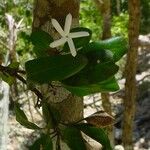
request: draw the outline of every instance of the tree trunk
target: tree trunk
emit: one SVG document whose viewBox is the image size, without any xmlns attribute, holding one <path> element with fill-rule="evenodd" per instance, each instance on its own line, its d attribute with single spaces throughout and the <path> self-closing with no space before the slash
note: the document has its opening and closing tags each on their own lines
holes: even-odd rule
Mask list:
<svg viewBox="0 0 150 150">
<path fill-rule="evenodd" d="M 102 105 L 104 109 L 108 114 L 112 115 L 112 114 L 111 106 L 110 97 L 109 93 L 101 93 L 102 103 Z M 108 135 L 112 146 L 114 146 L 114 130 L 112 125 L 108 127 L 107 126 Z"/>
<path fill-rule="evenodd" d="M 71 13 L 73 18 L 72 25 L 74 27 L 79 25 L 79 4 L 80 4 L 79 0 L 35 0 L 34 3 L 34 10 L 33 27 L 33 31 L 39 28 L 49 33 L 55 39 L 57 39 L 57 36 L 54 31 L 51 22 L 51 18 L 55 18 L 62 26 L 63 27 L 64 26 L 65 18 L 67 14 Z M 50 93 L 50 88 L 49 90 L 48 85 L 45 85 L 41 87 L 44 94 L 49 96 L 49 98 L 48 102 L 56 108 L 61 115 L 61 122 L 66 123 L 71 123 L 79 120 L 83 118 L 83 98 L 72 95 L 70 92 L 65 89 L 61 87 L 56 88 L 55 91 L 55 95 L 52 93 Z M 61 143 L 62 149 L 64 150 L 68 150 L 69 148 L 63 143 Z"/>
<path fill-rule="evenodd" d="M 103 28 L 102 37 L 101 39 L 103 40 L 111 37 L 111 1 L 109 0 L 102 1 L 104 2 L 102 4 L 99 0 L 95 0 L 95 3 L 99 11 L 103 18 Z M 102 103 L 102 105 L 105 111 L 109 113 L 110 115 L 112 114 L 111 107 L 110 99 L 108 98 L 110 98 L 109 93 L 101 93 Z M 112 145 L 114 145 L 114 140 L 113 127 L 108 127 L 108 134 Z"/>
<path fill-rule="evenodd" d="M 9 85 L 6 83 L 2 81 L 0 81 L 0 150 L 5 150 L 7 149 L 7 145 L 6 147 L 8 140 L 8 120 L 9 104 Z"/>
<path fill-rule="evenodd" d="M 111 37 L 111 4 L 110 0 L 106 0 L 102 2 L 104 3 L 102 3 L 98 0 L 94 0 L 97 7 L 99 11 L 102 16 L 103 20 L 103 26 L 102 24 L 103 31 L 101 39 L 106 39 Z"/>
<path fill-rule="evenodd" d="M 124 110 L 123 130 L 123 137 L 122 137 L 125 150 L 133 150 L 133 141 L 132 143 L 133 135 L 133 122 L 135 113 L 136 99 L 136 78 L 135 80 L 137 64 L 138 50 L 138 39 L 139 33 L 140 15 L 140 0 L 129 0 L 128 2 L 129 20 L 129 29 L 128 33 L 129 39 L 129 48 L 127 56 L 126 71 L 125 73 L 126 77 L 125 89 Z"/>
<path fill-rule="evenodd" d="M 16 44 L 17 36 L 16 23 L 13 17 L 10 15 L 6 13 L 7 14 L 5 14 L 8 27 L 9 34 L 8 37 L 8 41 L 9 55 L 9 61 L 12 62 L 17 61 L 16 56 Z"/>
<path fill-rule="evenodd" d="M 116 11 L 118 16 L 119 16 L 121 11 L 120 8 L 120 2 L 121 4 L 120 0 L 116 0 Z"/>
<path fill-rule="evenodd" d="M 57 38 L 52 27 L 51 20 L 51 18 L 55 18 L 63 27 L 64 25 L 64 21 L 67 14 L 71 13 L 73 17 L 73 26 L 78 26 L 79 22 L 79 0 L 35 0 L 34 7 L 35 5 L 34 13 L 33 26 L 33 30 L 37 30 L 35 29 L 40 28 L 43 30 L 47 32 L 51 35 L 56 39 Z M 50 89 L 47 88 L 47 84 L 42 87 L 44 90 L 44 95 L 49 95 L 49 102 L 54 105 L 61 115 L 62 122 L 67 123 L 74 122 L 82 118 L 83 116 L 83 99 L 75 96 L 65 89 L 61 87 L 58 87 L 55 91 L 55 95 L 51 94 L 50 93 Z"/>
<path fill-rule="evenodd" d="M 8 27 L 8 45 L 9 57 L 6 63 L 6 64 L 10 63 L 17 62 L 16 48 L 17 34 L 17 27 L 16 29 L 17 23 L 16 24 L 15 20 L 12 15 L 6 13 L 5 16 L 6 16 L 6 20 Z M 17 81 L 16 78 L 13 84 L 10 88 L 10 96 L 13 98 L 10 98 L 10 105 L 14 106 L 13 105 L 13 99 L 17 97 L 18 95 Z"/>
<path fill-rule="evenodd" d="M 11 91 L 11 94 L 15 96 L 16 96 L 17 90 L 17 86 L 16 81 L 15 79 L 15 83 L 12 87 L 11 85 L 11 90 L 10 88 L 8 84 L 0 80 L 0 119 L 0 150 L 4 150 L 7 149 L 8 133 L 8 123 L 7 125 L 8 119 L 9 107 L 10 97 L 9 99 L 10 91 Z M 4 65 L 8 65 L 8 63 L 12 63 L 12 62 L 16 61 L 16 53 L 15 49 L 16 45 L 17 31 L 15 27 L 16 24 L 14 19 L 11 15 L 7 14 L 5 14 L 7 23 L 8 25 L 8 31 L 9 35 L 8 36 L 8 43 L 9 57 L 7 57 L 6 56 Z M 2 64 L 3 60 L 2 61 L 2 56 L 0 56 L 0 64 Z M 10 102 L 13 103 L 13 101 Z M 1 53 L 0 55 L 2 55 Z"/>
</svg>

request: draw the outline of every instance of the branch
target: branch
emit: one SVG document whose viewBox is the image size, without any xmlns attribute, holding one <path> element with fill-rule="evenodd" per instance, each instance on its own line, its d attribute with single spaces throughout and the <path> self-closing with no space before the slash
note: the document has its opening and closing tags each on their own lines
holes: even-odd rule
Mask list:
<svg viewBox="0 0 150 150">
<path fill-rule="evenodd" d="M 138 80 L 138 83 L 143 81 L 144 79 L 149 77 L 150 75 L 150 74 L 146 74 L 148 75 L 145 75 L 142 79 Z"/>
<path fill-rule="evenodd" d="M 10 48 L 0 40 L 0 45 L 4 46 L 7 50 L 8 49 Z"/>
<path fill-rule="evenodd" d="M 21 70 L 12 69 L 12 68 L 0 65 L 0 70 L 2 73 L 6 73 L 13 77 L 17 78 L 19 80 L 23 83 L 27 85 L 27 83 L 25 79 L 17 73 L 24 73 L 25 75 L 25 71 Z M 35 92 L 34 93 L 38 98 L 37 104 L 34 106 L 37 107 L 37 106 L 40 107 L 41 106 L 41 102 L 38 100 L 41 99 L 42 100 L 43 99 L 43 95 L 42 94 L 38 89 L 34 88 L 29 90 L 33 91 L 31 92 Z"/>
</svg>

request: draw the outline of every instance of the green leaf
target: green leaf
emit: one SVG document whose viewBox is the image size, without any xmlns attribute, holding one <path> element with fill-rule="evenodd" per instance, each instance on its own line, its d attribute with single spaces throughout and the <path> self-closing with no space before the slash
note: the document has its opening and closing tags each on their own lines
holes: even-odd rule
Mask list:
<svg viewBox="0 0 150 150">
<path fill-rule="evenodd" d="M 126 40 L 122 37 L 114 37 L 106 40 L 95 42 L 90 43 L 86 46 L 82 48 L 80 53 L 85 54 L 90 52 L 94 52 L 95 53 L 96 51 L 109 50 L 113 53 L 113 60 L 116 62 L 121 59 L 124 54 L 127 53 L 128 47 Z"/>
<path fill-rule="evenodd" d="M 34 46 L 33 50 L 36 54 L 37 56 L 41 57 L 48 56 L 48 50 L 50 50 L 50 47 L 49 46 L 52 41 L 53 43 L 53 38 L 46 32 L 40 29 L 37 30 L 33 32 L 32 33 L 30 38 L 32 43 Z"/>
<path fill-rule="evenodd" d="M 90 29 L 82 27 L 79 27 L 71 29 L 71 34 L 73 32 L 77 32 L 84 31 L 89 33 L 89 36 L 82 37 L 78 38 L 73 38 L 73 41 L 75 45 L 76 49 L 82 47 L 87 44 L 88 44 L 90 40 L 92 35 L 92 31 Z M 66 44 L 65 42 L 64 48 L 63 46 L 63 51 L 70 51 L 70 49 L 67 42 Z"/>
<path fill-rule="evenodd" d="M 50 113 L 48 104 L 44 102 L 43 101 L 42 108 L 43 117 L 46 123 L 52 125 L 52 118 Z"/>
<path fill-rule="evenodd" d="M 14 69 L 18 69 L 19 67 L 19 62 L 13 62 L 7 66 L 11 68 Z"/>
<path fill-rule="evenodd" d="M 40 137 L 41 138 L 39 138 L 34 142 L 32 146 L 29 147 L 29 150 L 42 150 L 40 149 L 45 150 L 53 150 L 53 146 L 52 141 L 49 135 L 42 134 Z"/>
<path fill-rule="evenodd" d="M 109 78 L 110 78 L 115 74 L 116 74 L 119 68 L 117 65 L 112 62 L 106 62 L 104 63 L 100 63 L 93 66 L 89 67 L 89 65 L 82 70 L 78 73 L 71 77 L 63 81 L 64 84 L 75 86 L 83 86 L 92 84 L 96 84 L 104 81 L 108 79 Z"/>
<path fill-rule="evenodd" d="M 114 75 L 118 72 L 119 68 L 117 65 L 112 62 L 105 62 L 107 63 L 102 63 L 98 64 L 90 70 L 92 72 L 87 72 L 89 81 L 89 83 L 93 84 L 97 83 L 102 82 L 108 79 Z"/>
<path fill-rule="evenodd" d="M 1 73 L 0 75 L 3 81 L 4 81 L 10 85 L 10 86 L 15 82 L 15 78 L 6 73 L 4 74 L 5 73 Z"/>
<path fill-rule="evenodd" d="M 70 55 L 57 55 L 55 56 L 43 57 L 36 59 L 28 61 L 25 65 L 25 66 L 27 73 L 27 78 L 32 81 L 42 84 L 43 83 L 48 83 L 49 81 L 53 81 L 62 80 L 67 78 L 75 74 L 85 67 L 85 66 L 87 63 L 87 59 L 83 56 L 79 55 L 75 57 L 75 58 Z"/>
<path fill-rule="evenodd" d="M 42 129 L 38 127 L 38 126 L 31 122 L 29 122 L 24 112 L 23 111 L 22 109 L 21 111 L 19 104 L 17 103 L 15 103 L 15 108 L 14 106 L 16 117 L 16 119 L 20 124 L 29 129 L 39 129 L 37 130 Z"/>
<path fill-rule="evenodd" d="M 42 110 L 44 118 L 46 122 L 50 127 L 54 126 L 58 126 L 57 125 L 60 121 L 61 117 L 58 111 L 47 103 L 45 101 L 42 105 Z"/>
<path fill-rule="evenodd" d="M 100 63 L 111 61 L 113 61 L 113 53 L 109 50 L 100 49 L 98 50 L 94 50 L 90 51 L 85 54 L 88 59 L 90 64 L 93 65 L 97 64 L 97 62 L 102 62 Z M 78 52 L 81 53 L 82 53 L 82 51 Z"/>
<path fill-rule="evenodd" d="M 47 46 L 49 46 L 50 42 L 54 41 L 53 40 L 53 38 L 46 32 L 40 29 L 37 30 L 32 32 L 31 37 L 30 38 L 33 45 L 41 47 L 42 45 L 42 47 Z"/>
<path fill-rule="evenodd" d="M 108 138 L 108 137 L 103 129 L 94 127 L 88 124 L 84 123 L 80 124 L 75 125 L 77 129 L 81 130 L 83 132 L 90 137 L 101 144 L 103 146 L 103 150 L 113 150 L 110 144 L 110 142 Z"/>
<path fill-rule="evenodd" d="M 96 84 L 92 84 L 84 86 L 74 86 L 63 84 L 64 87 L 74 94 L 78 96 L 83 96 L 92 94 L 100 92 L 113 92 L 119 90 L 119 86 L 118 83 L 117 83 L 115 78 L 113 78 L 115 77 L 111 78 L 103 82 L 98 83 Z"/>
<path fill-rule="evenodd" d="M 48 55 L 47 51 L 49 47 L 48 46 L 44 48 L 45 47 L 34 46 L 33 49 L 34 54 L 35 53 L 37 57 L 44 57 L 48 56 Z"/>
<path fill-rule="evenodd" d="M 72 150 L 86 150 L 86 147 L 82 136 L 80 131 L 74 127 L 69 127 L 70 126 L 66 127 L 66 128 L 62 130 L 62 135 L 63 141 L 67 143 L 67 144 L 70 148 Z"/>
</svg>

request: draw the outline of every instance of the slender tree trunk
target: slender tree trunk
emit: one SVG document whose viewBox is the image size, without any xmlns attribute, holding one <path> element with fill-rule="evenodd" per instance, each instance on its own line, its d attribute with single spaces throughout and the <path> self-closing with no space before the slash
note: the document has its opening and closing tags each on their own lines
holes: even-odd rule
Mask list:
<svg viewBox="0 0 150 150">
<path fill-rule="evenodd" d="M 121 12 L 120 7 L 120 2 L 121 4 L 120 0 L 116 0 L 116 8 L 117 14 L 119 17 L 120 14 L 120 10 Z"/>
<path fill-rule="evenodd" d="M 97 8 L 98 8 L 98 9 L 100 13 L 101 16 L 102 14 L 103 22 L 103 26 L 102 24 L 103 31 L 101 39 L 106 39 L 111 37 L 111 1 L 109 0 L 105 0 L 102 2 L 101 2 L 98 0 L 94 0 L 95 3 Z"/>
<path fill-rule="evenodd" d="M 78 26 L 79 22 L 79 0 L 35 0 L 34 7 L 35 5 L 34 13 L 33 26 L 33 30 L 35 30 L 38 28 L 40 28 L 45 31 L 52 35 L 53 35 L 54 38 L 57 38 L 51 24 L 51 18 L 55 18 L 63 27 L 64 25 L 64 21 L 67 14 L 71 13 L 73 17 L 73 26 Z M 44 90 L 44 95 L 49 95 L 49 102 L 54 105 L 59 112 L 60 112 L 62 121 L 66 123 L 68 123 L 76 121 L 82 118 L 83 116 L 83 99 L 79 97 L 77 97 L 73 95 L 68 91 L 61 87 L 57 88 L 55 92 L 56 92 L 55 95 L 51 94 L 50 93 L 50 89 L 47 88 L 47 84 L 42 87 Z"/>
<path fill-rule="evenodd" d="M 10 89 L 9 85 L 3 81 L 0 81 L 0 119 L 0 150 L 4 150 L 8 148 L 7 147 L 8 135 L 7 136 L 8 128 L 7 130 L 8 126 L 7 121 L 8 121 L 9 105 L 9 101 Z M 6 15 L 6 19 L 8 26 L 8 34 L 9 32 L 8 39 L 8 43 L 9 57 L 6 57 L 5 59 L 5 63 L 3 64 L 7 65 L 12 62 L 15 61 L 16 61 L 16 53 L 15 49 L 16 43 L 16 36 L 15 23 L 14 19 L 11 15 L 7 14 L 4 15 Z M 12 87 L 11 88 L 11 93 L 13 94 L 17 92 L 17 84 L 16 84 Z M 0 64 L 2 64 L 2 57 L 0 60 Z"/>
<path fill-rule="evenodd" d="M 6 13 L 5 15 L 6 17 L 6 22 L 7 20 L 9 34 L 8 37 L 8 41 L 9 55 L 9 61 L 12 62 L 17 61 L 16 56 L 16 46 L 17 34 L 16 27 L 16 23 L 13 17 L 12 16 L 12 15 Z"/>
<path fill-rule="evenodd" d="M 2 81 L 0 81 L 0 150 L 5 150 L 7 149 L 7 145 L 6 147 L 8 140 L 8 120 L 9 104 L 9 85 L 6 83 Z"/>
<path fill-rule="evenodd" d="M 132 142 L 133 136 L 133 122 L 135 113 L 136 99 L 136 78 L 135 80 L 137 64 L 138 50 L 138 39 L 139 33 L 140 15 L 140 0 L 128 0 L 129 21 L 129 29 L 128 33 L 129 39 L 129 48 L 127 56 L 126 71 L 125 75 L 126 75 L 125 91 L 124 108 L 124 112 L 123 131 L 123 137 L 122 137 L 125 150 L 133 150 L 133 140 Z"/>
<path fill-rule="evenodd" d="M 6 16 L 6 20 L 8 27 L 8 43 L 9 57 L 8 62 L 5 63 L 10 63 L 15 62 L 17 61 L 16 50 L 16 45 L 17 35 L 17 31 L 16 26 L 17 24 L 14 19 L 12 15 L 6 13 L 5 16 Z M 14 100 L 12 99 L 18 96 L 17 80 L 15 79 L 14 83 L 13 84 L 10 89 L 10 91 L 11 89 L 10 94 L 12 98 L 9 100 Z M 10 101 L 11 104 L 9 104 L 13 106 L 13 101 Z"/>
<path fill-rule="evenodd" d="M 95 3 L 99 11 L 102 16 L 103 20 L 103 30 L 101 39 L 103 40 L 111 37 L 111 1 L 109 0 L 102 1 L 104 2 L 102 4 L 99 0 L 95 0 Z M 109 113 L 111 115 L 112 113 L 111 108 L 110 97 L 109 93 L 101 93 L 102 100 L 102 104 L 105 111 Z M 110 140 L 112 145 L 114 145 L 114 140 L 113 127 L 108 127 L 108 132 Z"/>
</svg>

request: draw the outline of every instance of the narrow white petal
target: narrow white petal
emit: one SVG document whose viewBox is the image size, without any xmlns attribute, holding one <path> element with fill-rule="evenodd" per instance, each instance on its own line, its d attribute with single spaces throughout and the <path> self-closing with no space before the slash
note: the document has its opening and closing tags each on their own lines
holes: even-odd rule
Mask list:
<svg viewBox="0 0 150 150">
<path fill-rule="evenodd" d="M 72 38 L 77 38 L 82 37 L 89 36 L 89 33 L 84 31 L 80 31 L 82 32 L 75 32 L 69 33 L 69 35 L 68 36 Z"/>
<path fill-rule="evenodd" d="M 69 13 L 66 17 L 64 29 L 65 34 L 68 35 L 70 31 L 72 20 L 72 15 Z"/>
<path fill-rule="evenodd" d="M 64 44 L 67 40 L 68 39 L 64 37 L 62 38 L 51 43 L 50 42 L 50 47 L 53 48 L 57 47 Z"/>
<path fill-rule="evenodd" d="M 75 47 L 75 46 L 72 39 L 70 38 L 67 39 L 67 40 L 70 50 L 71 53 L 74 58 L 77 54 Z"/>
<path fill-rule="evenodd" d="M 65 33 L 60 25 L 56 19 L 52 19 L 51 22 L 52 20 L 52 24 L 56 30 L 57 30 L 60 35 L 64 37 L 65 35 Z"/>
</svg>

